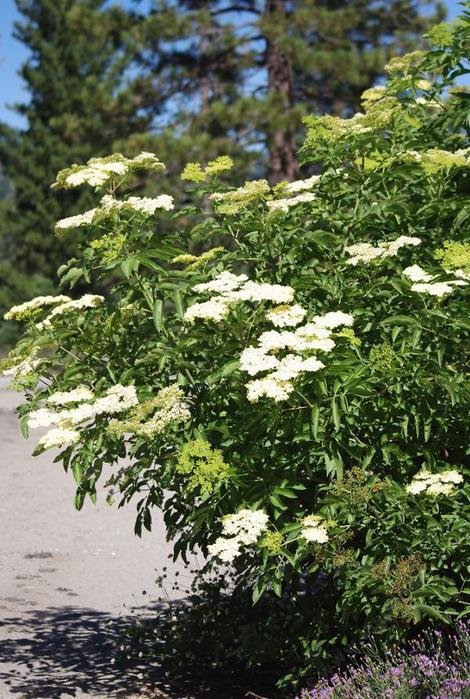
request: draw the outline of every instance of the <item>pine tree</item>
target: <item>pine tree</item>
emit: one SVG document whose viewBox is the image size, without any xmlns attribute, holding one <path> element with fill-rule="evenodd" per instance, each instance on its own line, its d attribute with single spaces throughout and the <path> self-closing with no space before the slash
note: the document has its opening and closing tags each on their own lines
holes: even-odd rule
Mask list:
<svg viewBox="0 0 470 699">
<path fill-rule="evenodd" d="M 268 153 L 268 171 L 272 182 L 297 176 L 297 149 L 300 117 L 306 112 L 346 114 L 359 108 L 361 92 L 382 77 L 384 64 L 391 55 L 417 46 L 425 29 L 443 16 L 442 6 L 432 0 L 211 0 L 158 0 L 144 25 L 146 34 L 142 58 L 149 73 L 147 95 L 161 123 L 178 121 L 178 138 L 186 143 L 185 154 L 203 151 L 205 160 L 212 155 L 214 147 L 225 145 L 225 150 L 258 153 L 258 170 L 264 169 L 263 158 Z"/>
<path fill-rule="evenodd" d="M 0 160 L 5 175 L 13 188 L 13 194 L 3 206 L 0 215 L 0 231 L 2 254 L 18 272 L 28 275 L 39 273 L 42 277 L 53 278 L 57 267 L 65 258 L 64 244 L 54 238 L 53 227 L 57 219 L 88 208 L 90 195 L 73 192 L 57 194 L 49 189 L 57 171 L 73 162 L 83 162 L 90 157 L 111 152 L 116 141 L 124 142 L 136 134 L 147 131 L 150 120 L 141 114 L 138 95 L 131 84 L 127 84 L 126 73 L 133 57 L 126 39 L 132 30 L 131 16 L 120 7 L 105 8 L 106 0 L 15 0 L 23 19 L 15 26 L 15 36 L 29 48 L 31 55 L 20 71 L 29 93 L 29 102 L 16 106 L 16 111 L 27 119 L 25 131 L 16 131 L 4 125 L 0 127 Z"/>
</svg>

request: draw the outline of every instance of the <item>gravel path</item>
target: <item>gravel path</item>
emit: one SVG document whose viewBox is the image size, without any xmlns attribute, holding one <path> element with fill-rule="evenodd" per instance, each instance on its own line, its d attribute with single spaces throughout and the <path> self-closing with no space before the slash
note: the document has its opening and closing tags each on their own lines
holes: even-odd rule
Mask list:
<svg viewBox="0 0 470 699">
<path fill-rule="evenodd" d="M 45 699 L 137 697 L 142 683 L 136 672 L 125 674 L 111 663 L 116 636 L 131 614 L 139 614 L 158 597 L 159 591 L 154 581 L 163 566 L 168 565 L 169 546 L 165 543 L 162 522 L 155 522 L 153 532 L 139 539 L 133 535 L 134 511 L 132 507 L 121 509 L 110 507 L 102 500 L 95 506 L 88 500 L 80 513 L 73 509 L 74 482 L 71 474 L 65 474 L 60 464 L 53 464 L 50 452 L 34 458 L 30 456 L 35 439 L 23 440 L 13 410 L 22 397 L 6 390 L 4 381 L 0 386 L 0 466 L 1 481 L 0 504 L 0 699 Z M 179 568 L 170 566 L 171 575 Z"/>
</svg>

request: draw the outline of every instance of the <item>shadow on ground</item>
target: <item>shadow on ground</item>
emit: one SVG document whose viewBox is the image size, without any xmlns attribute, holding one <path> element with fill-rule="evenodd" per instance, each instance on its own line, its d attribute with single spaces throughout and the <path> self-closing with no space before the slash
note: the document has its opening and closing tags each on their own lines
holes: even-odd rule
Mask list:
<svg viewBox="0 0 470 699">
<path fill-rule="evenodd" d="M 128 697 L 138 693 L 149 678 L 147 674 L 144 680 L 140 675 L 142 669 L 135 666 L 126 668 L 111 663 L 125 627 L 131 619 L 120 619 L 95 610 L 69 606 L 42 610 L 35 610 L 17 617 L 6 618 L 0 625 L 0 682 L 7 686 L 11 696 L 18 695 L 23 699 L 59 699 L 64 695 L 77 696 L 82 694 L 101 697 Z"/>
<path fill-rule="evenodd" d="M 132 663 L 126 666 L 112 662 L 125 635 L 124 630 L 137 621 L 133 616 L 119 618 L 96 610 L 72 606 L 35 610 L 6 618 L 0 624 L 0 685 L 8 688 L 8 696 L 20 699 L 61 699 L 86 696 L 110 699 L 131 699 L 135 697 L 158 699 L 236 699 L 260 696 L 248 691 L 242 680 L 240 685 L 233 677 L 220 681 L 211 678 L 208 682 L 199 677 L 180 677 L 176 682 L 169 679 L 154 660 L 151 665 Z"/>
</svg>

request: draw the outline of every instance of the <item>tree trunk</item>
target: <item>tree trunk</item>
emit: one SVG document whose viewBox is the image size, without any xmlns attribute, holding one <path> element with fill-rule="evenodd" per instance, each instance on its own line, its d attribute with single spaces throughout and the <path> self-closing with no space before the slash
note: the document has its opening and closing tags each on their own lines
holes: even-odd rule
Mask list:
<svg viewBox="0 0 470 699">
<path fill-rule="evenodd" d="M 286 118 L 287 123 L 292 104 L 292 89 L 293 77 L 289 57 L 283 52 L 275 38 L 266 37 L 266 61 L 268 76 L 268 91 L 269 97 L 280 100 L 282 110 L 279 115 L 282 122 Z M 288 123 L 284 126 L 276 127 L 269 137 L 270 165 L 270 180 L 275 183 L 285 180 L 291 181 L 298 176 L 298 165 L 296 157 L 296 143 L 295 132 Z M 275 15 L 284 15 L 284 0 L 266 0 L 266 12 L 272 23 L 276 22 Z"/>
</svg>

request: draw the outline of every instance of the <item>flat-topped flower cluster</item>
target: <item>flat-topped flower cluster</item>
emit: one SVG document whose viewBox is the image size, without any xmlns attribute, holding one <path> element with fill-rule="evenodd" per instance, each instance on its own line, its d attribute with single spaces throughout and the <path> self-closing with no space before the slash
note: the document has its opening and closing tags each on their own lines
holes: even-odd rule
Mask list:
<svg viewBox="0 0 470 699">
<path fill-rule="evenodd" d="M 224 562 L 232 562 L 241 552 L 242 547 L 255 544 L 261 535 L 268 527 L 269 518 L 267 514 L 260 510 L 241 509 L 238 513 L 227 515 L 222 518 L 222 526 L 223 536 L 219 537 L 213 544 L 208 547 L 209 553 Z"/>
<path fill-rule="evenodd" d="M 44 306 L 52 306 L 65 303 L 71 301 L 71 297 L 64 295 L 59 295 L 55 296 L 38 296 L 31 300 L 18 305 L 13 306 L 9 311 L 4 314 L 4 320 L 15 320 L 19 321 L 27 319 L 34 315 L 37 311 L 41 310 Z"/>
<path fill-rule="evenodd" d="M 411 483 L 406 488 L 407 493 L 415 495 L 422 493 L 430 496 L 445 495 L 449 495 L 455 490 L 455 486 L 463 481 L 463 476 L 455 470 L 448 470 L 437 473 L 432 473 L 426 470 L 424 470 L 414 476 Z"/>
<path fill-rule="evenodd" d="M 268 515 L 264 511 L 245 508 L 234 514 L 226 515 L 222 518 L 222 536 L 218 537 L 215 542 L 208 547 L 210 555 L 226 563 L 232 563 L 242 552 L 245 547 L 256 547 L 261 548 L 265 547 L 274 555 L 281 553 L 284 538 L 281 532 L 271 528 Z M 289 538 L 291 544 L 299 538 L 307 545 L 314 544 L 326 544 L 329 540 L 327 529 L 332 523 L 317 515 L 306 515 L 297 524 L 298 536 Z"/>
<path fill-rule="evenodd" d="M 46 406 L 30 412 L 28 416 L 28 427 L 32 429 L 47 427 L 53 427 L 38 442 L 37 448 L 63 447 L 69 444 L 77 442 L 80 438 L 80 432 L 76 427 L 86 425 L 97 417 L 106 414 L 110 415 L 128 410 L 137 404 L 138 400 L 135 385 L 125 386 L 118 384 L 105 390 L 105 394 L 98 398 L 88 387 L 80 386 L 68 392 L 59 391 L 52 394 L 45 399 L 46 405 L 55 406 L 74 405 L 58 411 Z"/>
<path fill-rule="evenodd" d="M 69 229 L 101 223 L 117 212 L 136 213 L 146 216 L 153 216 L 157 210 L 171 211 L 174 207 L 174 200 L 172 196 L 163 194 L 153 198 L 149 197 L 141 197 L 131 196 L 126 199 L 120 200 L 106 193 L 102 198 L 99 206 L 78 215 L 59 220 L 56 224 L 55 229 L 58 234 Z"/>
<path fill-rule="evenodd" d="M 225 270 L 210 282 L 198 284 L 193 287 L 194 291 L 211 295 L 214 294 L 210 301 L 192 304 L 185 312 L 184 319 L 189 322 L 194 322 L 197 318 L 218 321 L 225 319 L 233 306 L 241 302 L 253 302 L 268 301 L 278 303 L 287 303 L 292 300 L 294 293 L 292 287 L 275 284 L 262 283 L 250 281 L 245 274 L 236 275 Z"/>
<path fill-rule="evenodd" d="M 58 173 L 55 183 L 51 186 L 55 188 L 74 188 L 83 184 L 88 184 L 97 188 L 103 188 L 111 182 L 118 182 L 134 171 L 141 169 L 153 172 L 161 172 L 165 170 L 165 166 L 154 153 L 142 152 L 133 158 L 127 158 L 118 152 L 106 157 L 92 158 L 84 165 L 75 164 L 68 168 L 62 170 Z"/>
<path fill-rule="evenodd" d="M 109 424 L 108 431 L 115 436 L 135 435 L 147 438 L 152 438 L 164 432 L 169 425 L 182 422 L 190 419 L 191 415 L 184 393 L 178 385 L 174 384 L 160 390 L 154 398 L 144 400 L 130 410 L 125 419 L 120 420 L 114 419 Z"/>
<path fill-rule="evenodd" d="M 470 279 L 470 275 L 462 270 L 458 270 L 454 271 L 454 278 L 441 281 L 436 281 L 440 275 L 432 275 L 426 272 L 418 265 L 413 265 L 403 270 L 403 275 L 408 279 L 413 282 L 411 286 L 411 290 L 420 293 L 426 293 L 433 296 L 442 297 L 447 295 L 454 291 L 455 287 L 468 285 L 466 279 Z"/>
<path fill-rule="evenodd" d="M 228 215 L 236 215 L 251 205 L 264 201 L 270 213 L 287 213 L 293 206 L 314 201 L 317 195 L 311 191 L 320 181 L 323 175 L 314 175 L 309 178 L 290 182 L 285 182 L 278 185 L 272 190 L 276 198 L 268 198 L 268 195 L 272 196 L 270 187 L 266 179 L 247 181 L 243 186 L 224 192 L 211 193 L 210 198 L 217 213 Z M 295 196 L 285 196 L 286 194 Z"/>
<path fill-rule="evenodd" d="M 39 440 L 38 448 L 62 447 L 80 440 L 79 427 L 87 428 L 98 416 L 111 415 L 127 412 L 126 418 L 121 420 L 114 419 L 110 421 L 106 428 L 109 433 L 119 437 L 128 434 L 151 438 L 162 432 L 171 424 L 179 423 L 190 418 L 190 412 L 181 389 L 175 385 L 161 389 L 155 397 L 139 402 L 135 385 L 116 384 L 107 389 L 102 396 L 98 396 L 87 386 L 78 386 L 71 390 L 54 392 L 45 399 L 46 406 L 30 412 L 28 416 L 28 427 L 32 429 L 46 427 L 54 428 Z M 68 407 L 59 410 L 63 405 Z"/>
<path fill-rule="evenodd" d="M 279 402 L 287 399 L 294 390 L 293 381 L 303 372 L 317 372 L 326 365 L 310 352 L 319 352 L 329 353 L 336 345 L 331 336 L 336 328 L 342 326 L 352 326 L 354 317 L 341 311 L 327 313 L 322 316 L 314 316 L 311 321 L 293 330 L 274 330 L 263 332 L 258 339 L 258 345 L 246 348 L 240 358 L 240 368 L 251 376 L 264 372 L 270 372 L 264 377 L 250 381 L 246 385 L 249 402 L 257 402 L 261 397 L 265 396 Z M 303 320 L 306 312 L 298 306 L 293 306 L 292 313 L 284 307 L 280 311 L 276 309 L 267 313 L 267 319 L 272 321 L 276 325 L 286 326 L 290 324 L 294 326 Z M 280 358 L 279 352 L 283 350 L 291 351 Z M 282 318 L 282 325 L 278 322 Z"/>
<path fill-rule="evenodd" d="M 352 257 L 346 261 L 348 265 L 355 266 L 361 262 L 366 263 L 376 259 L 382 259 L 395 256 L 401 248 L 408 245 L 414 246 L 421 245 L 421 238 L 406 236 L 400 236 L 393 241 L 387 242 L 382 242 L 375 246 L 369 243 L 358 243 L 345 248 L 346 252 Z"/>
<path fill-rule="evenodd" d="M 240 359 L 240 368 L 252 376 L 265 371 L 271 372 L 262 378 L 251 381 L 246 384 L 249 402 L 257 402 L 263 395 L 278 402 L 287 399 L 294 389 L 293 381 L 303 372 L 316 372 L 326 365 L 315 356 L 303 356 L 303 353 L 315 351 L 329 352 L 335 347 L 335 341 L 330 337 L 336 327 L 353 325 L 353 316 L 340 311 L 326 313 L 324 316 L 314 316 L 311 321 L 293 331 L 283 331 L 273 330 L 262 333 L 258 340 L 258 345 L 247 348 L 242 352 Z M 186 321 L 194 322 L 196 318 L 207 319 L 218 322 L 226 318 L 234 305 L 243 302 L 260 302 L 265 301 L 283 304 L 268 311 L 265 318 L 277 327 L 295 327 L 305 319 L 307 311 L 297 304 L 289 305 L 295 295 L 292 287 L 250 281 L 245 274 L 237 275 L 224 271 L 211 281 L 195 285 L 194 290 L 201 293 L 216 294 L 208 301 L 191 305 L 187 310 L 184 317 Z M 288 349 L 293 351 L 279 359 L 279 351 Z"/>
</svg>

